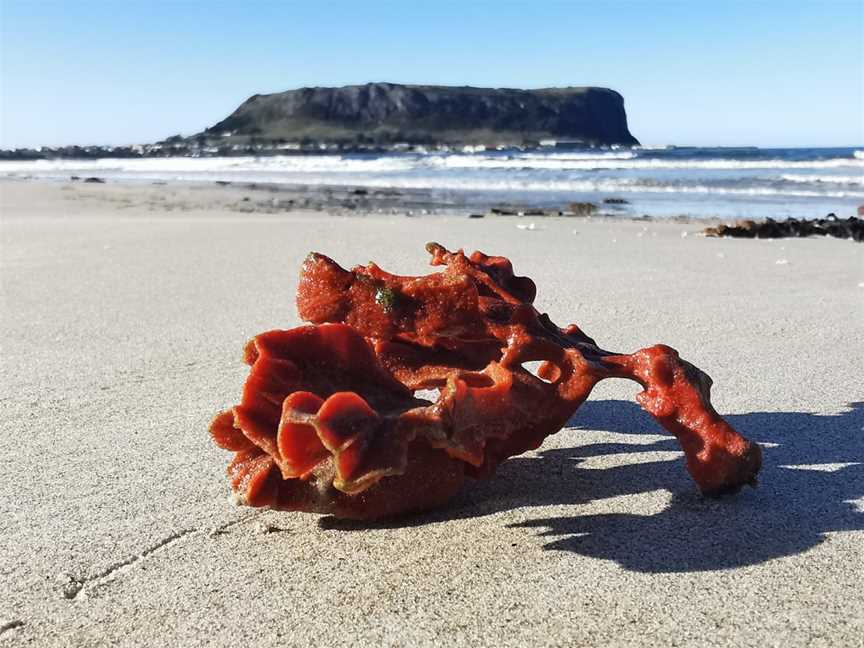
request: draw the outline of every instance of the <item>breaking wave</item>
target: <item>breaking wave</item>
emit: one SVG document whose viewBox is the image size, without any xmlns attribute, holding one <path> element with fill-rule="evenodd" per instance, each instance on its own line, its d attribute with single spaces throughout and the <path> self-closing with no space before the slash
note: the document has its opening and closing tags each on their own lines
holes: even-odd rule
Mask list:
<svg viewBox="0 0 864 648">
<path fill-rule="evenodd" d="M 55 171 L 95 171 L 134 173 L 156 173 L 211 172 L 236 171 L 313 173 L 317 172 L 344 173 L 419 172 L 432 169 L 490 170 L 494 169 L 527 171 L 534 170 L 582 171 L 619 170 L 707 170 L 792 170 L 847 169 L 864 174 L 864 156 L 857 149 L 854 156 L 822 159 L 743 159 L 724 157 L 710 158 L 662 155 L 660 149 L 650 149 L 645 155 L 642 151 L 578 152 L 561 152 L 445 154 L 400 154 L 375 156 L 303 155 L 260 157 L 228 157 L 119 159 L 85 160 L 46 160 L 0 163 L 0 172 L 39 173 Z"/>
</svg>

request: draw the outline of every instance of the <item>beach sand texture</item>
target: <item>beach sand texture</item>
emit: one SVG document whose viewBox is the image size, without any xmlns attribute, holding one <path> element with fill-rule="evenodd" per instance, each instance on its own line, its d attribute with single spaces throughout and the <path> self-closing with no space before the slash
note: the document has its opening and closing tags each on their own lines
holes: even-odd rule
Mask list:
<svg viewBox="0 0 864 648">
<path fill-rule="evenodd" d="M 701 224 L 565 219 L 370 216 L 336 217 L 321 213 L 240 213 L 220 203 L 219 193 L 190 203 L 185 188 L 18 182 L 0 183 L 2 298 L 2 434 L 0 438 L 0 646 L 485 646 L 670 645 L 861 646 L 864 633 L 864 366 L 864 246 L 843 240 L 728 240 L 697 237 Z M 574 321 L 607 349 L 629 351 L 662 341 L 714 378 L 713 403 L 743 435 L 766 445 L 760 488 L 718 501 L 699 498 L 676 445 L 633 401 L 636 384 L 605 380 L 568 426 L 535 451 L 504 463 L 493 480 L 472 483 L 445 510 L 388 524 L 352 524 L 312 515 L 257 510 L 233 505 L 224 471 L 230 455 L 210 442 L 206 427 L 214 413 L 237 402 L 246 371 L 240 357 L 245 340 L 261 331 L 298 325 L 293 298 L 301 261 L 313 249 L 348 265 L 374 260 L 387 270 L 404 274 L 428 272 L 425 242 L 507 255 L 539 288 L 537 305 L 562 326 Z"/>
</svg>

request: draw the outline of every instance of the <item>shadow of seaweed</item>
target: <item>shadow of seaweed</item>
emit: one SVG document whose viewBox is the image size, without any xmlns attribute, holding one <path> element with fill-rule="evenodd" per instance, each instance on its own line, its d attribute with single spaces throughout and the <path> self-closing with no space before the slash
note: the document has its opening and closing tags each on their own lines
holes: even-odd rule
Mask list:
<svg viewBox="0 0 864 648">
<path fill-rule="evenodd" d="M 727 416 L 727 420 L 746 435 L 766 445 L 765 462 L 757 491 L 747 489 L 738 495 L 717 500 L 701 498 L 688 481 L 680 459 L 590 471 L 592 479 L 586 498 L 595 499 L 667 488 L 674 493 L 669 507 L 654 515 L 606 514 L 534 519 L 513 526 L 542 529 L 541 535 L 555 538 L 546 548 L 612 560 L 630 570 L 650 573 L 713 570 L 762 563 L 771 559 L 800 553 L 822 542 L 828 532 L 864 529 L 864 403 L 852 403 L 844 413 L 824 416 L 791 412 L 764 412 Z M 646 431 L 650 420 L 635 404 L 619 401 L 594 402 L 574 421 L 583 427 L 620 432 Z M 579 474 L 579 459 L 589 456 L 622 452 L 677 449 L 673 438 L 646 445 L 622 444 L 597 444 L 571 450 L 550 450 L 541 459 L 574 464 L 572 472 Z M 621 422 L 638 419 L 639 425 L 631 427 Z"/>
</svg>

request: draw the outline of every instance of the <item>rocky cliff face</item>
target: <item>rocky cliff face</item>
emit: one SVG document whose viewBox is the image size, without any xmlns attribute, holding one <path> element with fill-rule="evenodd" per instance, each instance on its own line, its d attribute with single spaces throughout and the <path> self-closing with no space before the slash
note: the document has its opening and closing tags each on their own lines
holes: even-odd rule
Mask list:
<svg viewBox="0 0 864 648">
<path fill-rule="evenodd" d="M 251 97 L 228 117 L 205 131 L 207 135 L 230 133 L 233 138 L 255 137 L 257 141 L 312 141 L 326 143 L 364 143 L 387 144 L 402 142 L 417 144 L 529 144 L 548 139 L 598 145 L 635 145 L 639 143 L 628 130 L 622 95 L 611 89 L 592 87 L 574 87 L 531 90 L 436 86 L 420 86 L 383 83 L 336 88 L 307 88 Z"/>
</svg>

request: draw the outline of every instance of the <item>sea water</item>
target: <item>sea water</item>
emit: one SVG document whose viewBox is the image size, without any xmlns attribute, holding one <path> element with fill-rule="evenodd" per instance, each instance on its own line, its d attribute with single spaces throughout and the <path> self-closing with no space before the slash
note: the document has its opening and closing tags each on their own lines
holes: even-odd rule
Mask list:
<svg viewBox="0 0 864 648">
<path fill-rule="evenodd" d="M 549 149 L 534 150 L 485 150 L 465 152 L 293 155 L 250 157 L 176 157 L 132 159 L 0 161 L 0 176 L 66 179 L 73 175 L 128 181 L 205 182 L 219 181 L 422 191 L 434 200 L 468 208 L 504 204 L 563 209 L 570 202 L 594 202 L 607 212 L 628 216 L 752 218 L 823 217 L 832 212 L 839 217 L 853 216 L 864 202 L 864 147 L 767 149 L 759 148 L 641 147 L 629 149 Z"/>
</svg>

